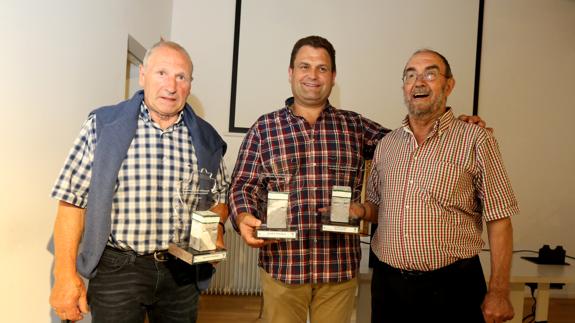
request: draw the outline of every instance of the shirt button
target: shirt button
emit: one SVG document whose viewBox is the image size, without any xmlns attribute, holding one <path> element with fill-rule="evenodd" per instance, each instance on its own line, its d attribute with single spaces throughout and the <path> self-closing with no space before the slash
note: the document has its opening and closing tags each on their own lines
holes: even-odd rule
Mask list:
<svg viewBox="0 0 575 323">
<path fill-rule="evenodd" d="M 409 180 L 409 184 L 412 185 L 413 184 L 413 180 Z"/>
<path fill-rule="evenodd" d="M 405 205 L 405 209 L 409 209 L 409 205 Z"/>
</svg>

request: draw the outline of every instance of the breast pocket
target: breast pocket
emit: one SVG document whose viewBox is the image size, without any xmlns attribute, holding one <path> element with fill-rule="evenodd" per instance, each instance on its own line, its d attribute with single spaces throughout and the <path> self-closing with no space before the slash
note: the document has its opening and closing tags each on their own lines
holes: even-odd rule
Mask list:
<svg viewBox="0 0 575 323">
<path fill-rule="evenodd" d="M 267 183 L 267 187 L 268 191 L 275 191 L 280 192 L 285 191 L 289 191 L 290 186 L 300 172 L 300 159 L 295 155 L 273 156 L 268 162 L 264 164 L 263 180 Z"/>
<path fill-rule="evenodd" d="M 329 171 L 330 186 L 338 185 L 336 186 L 349 186 L 353 188 L 356 186 L 362 173 L 361 168 L 361 160 L 360 156 L 352 151 L 347 151 L 340 156 L 328 156 L 328 163 L 327 167 Z"/>
<path fill-rule="evenodd" d="M 425 196 L 438 202 L 443 205 L 448 205 L 452 204 L 458 200 L 473 194 L 473 175 L 460 165 L 446 162 L 437 162 L 426 168 L 424 178 L 422 182 Z"/>
</svg>

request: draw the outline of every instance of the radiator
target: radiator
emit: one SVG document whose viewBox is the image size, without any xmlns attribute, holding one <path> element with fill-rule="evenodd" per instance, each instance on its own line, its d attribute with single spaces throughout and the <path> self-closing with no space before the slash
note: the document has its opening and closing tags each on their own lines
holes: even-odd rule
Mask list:
<svg viewBox="0 0 575 323">
<path fill-rule="evenodd" d="M 225 260 L 216 265 L 216 272 L 213 276 L 210 286 L 204 293 L 214 295 L 261 295 L 261 290 L 258 265 L 258 249 L 251 248 L 244 242 L 239 234 L 235 232 L 228 220 L 226 224 L 226 233 L 224 236 L 225 245 L 227 250 L 227 256 Z"/>
</svg>

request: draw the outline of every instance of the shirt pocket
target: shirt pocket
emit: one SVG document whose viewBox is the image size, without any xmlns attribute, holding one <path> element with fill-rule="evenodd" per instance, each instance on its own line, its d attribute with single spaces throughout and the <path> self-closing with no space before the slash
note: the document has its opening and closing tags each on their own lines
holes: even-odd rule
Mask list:
<svg viewBox="0 0 575 323">
<path fill-rule="evenodd" d="M 359 182 L 360 176 L 362 176 L 361 158 L 357 151 L 348 149 L 340 151 L 338 156 L 329 155 L 327 159 L 328 164 L 327 167 L 328 169 L 330 186 L 348 186 L 353 189 Z"/>
<path fill-rule="evenodd" d="M 458 202 L 460 196 L 464 196 L 468 193 L 473 194 L 473 175 L 463 166 L 452 163 L 439 161 L 431 164 L 423 173 L 422 185 L 424 196 L 427 200 L 435 201 L 444 206 L 448 206 Z"/>
<path fill-rule="evenodd" d="M 289 190 L 300 171 L 300 158 L 294 154 L 289 154 L 287 155 L 282 155 L 274 156 L 266 162 L 264 164 L 263 181 L 264 179 L 268 191 L 284 192 Z"/>
</svg>

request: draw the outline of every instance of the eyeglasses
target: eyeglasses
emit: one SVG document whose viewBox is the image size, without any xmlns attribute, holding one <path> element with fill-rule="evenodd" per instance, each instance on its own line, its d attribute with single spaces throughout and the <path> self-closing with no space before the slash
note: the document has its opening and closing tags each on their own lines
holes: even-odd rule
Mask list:
<svg viewBox="0 0 575 323">
<path fill-rule="evenodd" d="M 443 76 L 447 78 L 447 76 L 443 74 L 442 74 L 436 69 L 429 69 L 420 74 L 419 74 L 414 70 L 409 70 L 405 72 L 402 79 L 404 84 L 411 84 L 413 83 L 421 76 L 423 80 L 427 81 L 428 82 L 432 82 L 436 80 L 439 76 Z"/>
</svg>

